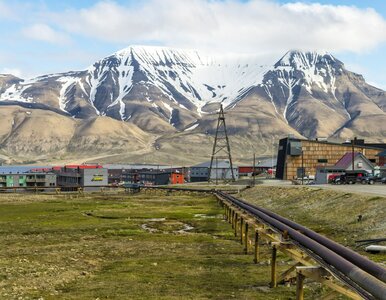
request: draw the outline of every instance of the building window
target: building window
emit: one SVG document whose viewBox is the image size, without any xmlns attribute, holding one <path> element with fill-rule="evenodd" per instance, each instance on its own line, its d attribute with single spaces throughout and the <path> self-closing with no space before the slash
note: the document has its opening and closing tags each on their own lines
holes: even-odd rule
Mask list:
<svg viewBox="0 0 386 300">
<path fill-rule="evenodd" d="M 319 159 L 316 161 L 319 163 L 326 163 L 329 161 L 327 159 L 323 158 Z"/>
</svg>

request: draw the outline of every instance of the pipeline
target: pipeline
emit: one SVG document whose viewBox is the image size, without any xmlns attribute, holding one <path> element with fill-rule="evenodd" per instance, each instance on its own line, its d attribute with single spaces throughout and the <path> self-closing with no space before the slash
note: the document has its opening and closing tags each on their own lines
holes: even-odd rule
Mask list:
<svg viewBox="0 0 386 300">
<path fill-rule="evenodd" d="M 288 232 L 289 237 L 304 247 L 310 250 L 321 258 L 327 263 L 346 276 L 355 283 L 371 295 L 361 295 L 368 299 L 386 299 L 386 285 L 381 281 L 346 259 L 341 256 L 337 253 L 309 237 L 304 235 L 297 230 L 289 226 L 259 210 L 252 207 L 248 204 L 238 199 L 221 192 L 214 193 L 228 200 L 282 232 Z"/>
<path fill-rule="evenodd" d="M 343 246 L 303 226 L 281 216 L 268 210 L 246 202 L 228 195 L 226 196 L 230 198 L 235 199 L 255 209 L 260 211 L 269 216 L 283 223 L 300 232 L 306 236 L 316 241 L 331 250 L 343 257 L 347 260 L 361 268 L 363 270 L 372 275 L 386 284 L 386 269 L 354 251 Z M 223 196 L 225 194 L 220 192 Z"/>
</svg>

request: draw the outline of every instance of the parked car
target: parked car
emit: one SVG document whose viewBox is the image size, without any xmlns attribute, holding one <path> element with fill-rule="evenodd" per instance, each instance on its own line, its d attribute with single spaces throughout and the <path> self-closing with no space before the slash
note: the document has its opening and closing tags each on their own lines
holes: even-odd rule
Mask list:
<svg viewBox="0 0 386 300">
<path fill-rule="evenodd" d="M 373 176 L 369 176 L 365 175 L 367 176 L 363 176 L 359 178 L 360 182 L 363 184 L 368 184 L 372 185 L 373 184 L 380 179 L 378 178 L 380 177 Z"/>
<path fill-rule="evenodd" d="M 336 183 L 335 181 L 339 178 L 341 174 L 332 174 L 328 176 L 328 183 L 334 183 L 332 184 Z"/>
<path fill-rule="evenodd" d="M 359 170 L 356 170 L 352 171 L 347 171 L 343 174 L 338 177 L 335 181 L 336 184 L 354 184 L 357 182 L 361 182 L 362 180 L 362 178 L 372 176 L 367 171 Z"/>
<path fill-rule="evenodd" d="M 374 176 L 369 176 L 369 181 L 373 181 L 373 183 L 386 183 L 386 177 L 376 176 L 372 175 Z M 368 183 L 367 181 L 366 183 Z M 370 184 L 372 184 L 371 182 Z"/>
</svg>

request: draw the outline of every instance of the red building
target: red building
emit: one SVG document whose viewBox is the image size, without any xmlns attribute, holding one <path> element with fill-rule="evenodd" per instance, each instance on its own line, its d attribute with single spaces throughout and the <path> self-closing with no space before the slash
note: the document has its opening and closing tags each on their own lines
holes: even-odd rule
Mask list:
<svg viewBox="0 0 386 300">
<path fill-rule="evenodd" d="M 250 176 L 254 172 L 257 174 L 266 173 L 271 174 L 275 172 L 277 159 L 278 158 L 274 157 L 272 158 L 268 158 L 257 162 L 254 168 L 253 165 L 249 166 L 239 166 L 239 175 L 242 176 Z"/>
<path fill-rule="evenodd" d="M 171 173 L 170 179 L 170 183 L 173 184 L 183 184 L 184 182 L 184 174 L 182 173 L 173 173 L 175 172 Z"/>
<path fill-rule="evenodd" d="M 253 166 L 239 166 L 239 175 L 244 176 L 251 174 L 252 174 L 254 169 Z"/>
</svg>

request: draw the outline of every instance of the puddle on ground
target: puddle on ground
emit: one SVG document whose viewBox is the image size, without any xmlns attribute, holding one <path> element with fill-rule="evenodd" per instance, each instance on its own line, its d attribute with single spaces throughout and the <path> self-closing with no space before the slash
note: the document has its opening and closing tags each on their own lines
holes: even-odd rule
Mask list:
<svg viewBox="0 0 386 300">
<path fill-rule="evenodd" d="M 223 218 L 223 216 L 219 214 L 220 215 L 215 215 L 199 214 L 195 214 L 194 217 L 197 218 L 209 219 L 216 218 Z"/>
<path fill-rule="evenodd" d="M 189 224 L 178 221 L 172 220 L 166 220 L 166 218 L 157 218 L 155 219 L 146 219 L 147 223 L 142 224 L 141 227 L 144 230 L 151 233 L 167 233 L 184 234 L 188 233 L 195 228 Z"/>
</svg>

